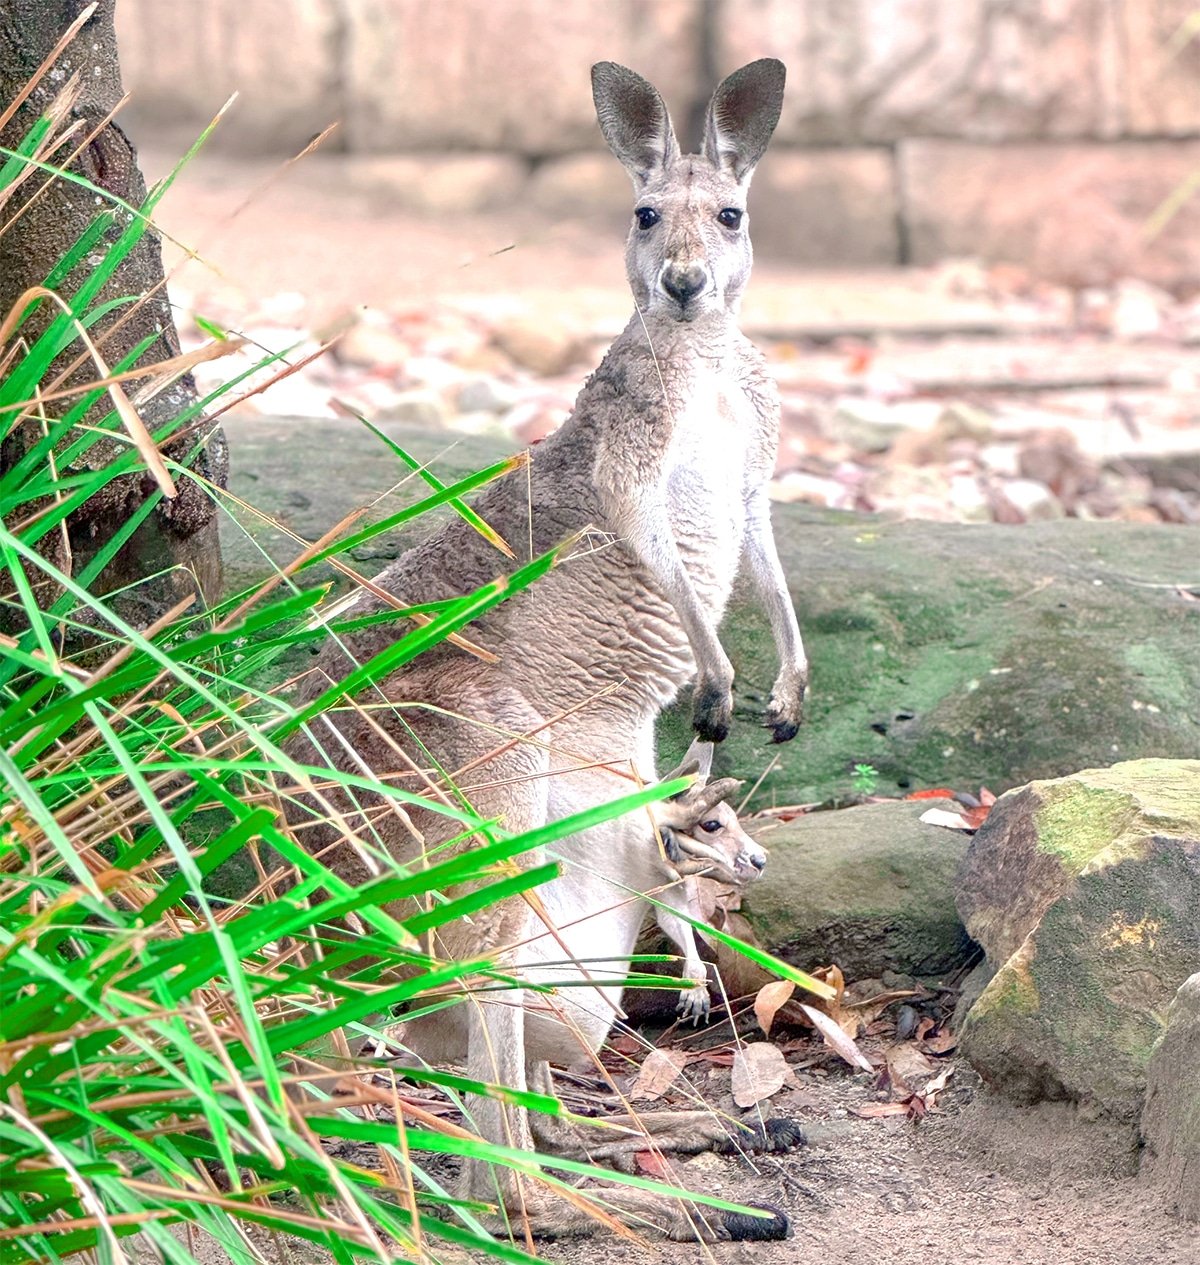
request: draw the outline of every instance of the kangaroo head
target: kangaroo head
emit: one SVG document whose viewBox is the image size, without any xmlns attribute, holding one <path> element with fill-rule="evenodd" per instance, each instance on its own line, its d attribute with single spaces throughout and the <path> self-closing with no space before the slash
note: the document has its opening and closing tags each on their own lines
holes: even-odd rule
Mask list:
<svg viewBox="0 0 1200 1265">
<path fill-rule="evenodd" d="M 631 176 L 635 190 L 635 210 L 626 250 L 627 276 L 639 307 L 684 322 L 713 311 L 736 312 L 753 263 L 745 201 L 752 174 L 779 120 L 786 72 L 780 61 L 768 57 L 745 65 L 721 82 L 709 103 L 701 154 L 682 155 L 666 108 L 655 87 L 631 70 L 612 62 L 596 63 L 591 72 L 598 122 L 609 146 Z"/>
<path fill-rule="evenodd" d="M 725 778 L 709 781 L 713 743 L 693 742 L 680 768 L 671 772 L 664 780 L 695 773 L 697 780 L 679 794 L 655 806 L 655 816 L 670 861 L 681 874 L 701 874 L 726 882 L 742 885 L 760 877 L 766 865 L 766 851 L 744 831 L 734 810 L 727 801 L 742 784 L 737 779 Z"/>
</svg>

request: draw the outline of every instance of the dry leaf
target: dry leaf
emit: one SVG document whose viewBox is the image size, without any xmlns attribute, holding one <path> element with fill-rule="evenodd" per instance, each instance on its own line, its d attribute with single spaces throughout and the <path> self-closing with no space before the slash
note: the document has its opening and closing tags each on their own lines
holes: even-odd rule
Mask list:
<svg viewBox="0 0 1200 1265">
<path fill-rule="evenodd" d="M 846 1034 L 838 1023 L 823 1012 L 805 1003 L 801 1003 L 801 1009 L 821 1034 L 827 1044 L 848 1063 L 869 1072 L 875 1070 L 852 1039 Z"/>
<path fill-rule="evenodd" d="M 926 824 L 930 824 L 958 830 L 974 830 L 975 828 L 962 813 L 932 807 L 920 816 L 919 821 Z"/>
<path fill-rule="evenodd" d="M 664 1181 L 674 1181 L 675 1177 L 663 1155 L 654 1151 L 647 1150 L 634 1153 L 634 1163 L 638 1174 Z"/>
<path fill-rule="evenodd" d="M 734 1059 L 732 1071 L 732 1088 L 734 1101 L 740 1107 L 750 1107 L 768 1098 L 781 1089 L 791 1076 L 790 1070 L 782 1053 L 776 1046 L 766 1042 L 749 1043 L 738 1050 Z"/>
<path fill-rule="evenodd" d="M 893 1084 L 902 1090 L 910 1092 L 916 1090 L 918 1084 L 930 1077 L 934 1072 L 934 1065 L 927 1056 L 920 1051 L 914 1042 L 901 1042 L 888 1047 L 885 1053 L 888 1070 Z"/>
<path fill-rule="evenodd" d="M 688 1060 L 686 1051 L 655 1049 L 650 1053 L 641 1066 L 637 1077 L 628 1094 L 633 1099 L 653 1100 L 659 1098 L 677 1078 Z"/>
<path fill-rule="evenodd" d="M 778 1011 L 789 999 L 795 991 L 795 986 L 791 981 L 777 980 L 763 986 L 755 996 L 754 1009 L 757 1022 L 765 1035 L 769 1035 L 772 1024 Z"/>
<path fill-rule="evenodd" d="M 922 1095 L 933 1105 L 934 1098 L 946 1087 L 949 1080 L 954 1074 L 953 1065 L 944 1067 L 940 1073 L 926 1084 L 922 1091 Z"/>
<path fill-rule="evenodd" d="M 909 1109 L 906 1102 L 872 1102 L 853 1108 L 854 1114 L 862 1118 L 879 1118 L 909 1114 Z"/>
</svg>

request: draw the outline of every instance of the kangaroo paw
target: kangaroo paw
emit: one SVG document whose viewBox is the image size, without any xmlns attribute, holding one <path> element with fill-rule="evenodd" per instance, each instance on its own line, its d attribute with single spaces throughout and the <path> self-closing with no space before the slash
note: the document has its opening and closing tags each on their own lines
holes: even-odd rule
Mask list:
<svg viewBox="0 0 1200 1265">
<path fill-rule="evenodd" d="M 730 1137 L 724 1145 L 719 1145 L 716 1149 L 724 1153 L 729 1153 L 740 1149 L 755 1152 L 780 1153 L 794 1150 L 806 1145 L 807 1139 L 800 1125 L 794 1121 L 781 1117 L 766 1120 L 763 1125 L 740 1123 L 737 1133 Z"/>
<path fill-rule="evenodd" d="M 764 1241 L 788 1239 L 791 1235 L 791 1222 L 782 1210 L 771 1204 L 758 1202 L 745 1205 L 772 1214 L 770 1218 L 757 1218 L 742 1213 L 728 1212 L 723 1213 L 722 1228 L 729 1239 L 735 1241 Z"/>
</svg>

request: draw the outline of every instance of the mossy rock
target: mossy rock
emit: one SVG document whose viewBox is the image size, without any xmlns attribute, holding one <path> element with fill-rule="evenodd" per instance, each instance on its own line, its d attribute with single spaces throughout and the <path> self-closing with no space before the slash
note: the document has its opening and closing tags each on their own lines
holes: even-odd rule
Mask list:
<svg viewBox="0 0 1200 1265">
<path fill-rule="evenodd" d="M 983 944 L 997 972 L 967 1017 L 961 1047 L 988 1084 L 1019 1103 L 1061 1099 L 1078 1101 L 1131 1125 L 1140 1113 L 1151 1052 L 1163 1032 L 1170 1003 L 1181 984 L 1200 964 L 1200 761 L 1140 761 L 1029 787 L 1002 798 L 971 845 L 959 882 L 959 907 L 968 930 Z"/>
<path fill-rule="evenodd" d="M 1183 983 L 1170 1007 L 1166 1030 L 1151 1054 L 1147 1074 L 1147 1094 L 1141 1121 L 1143 1146 L 1142 1178 L 1164 1190 L 1172 1210 L 1185 1219 L 1200 1222 L 1200 971 Z"/>
<path fill-rule="evenodd" d="M 1141 855 L 1147 840 L 1157 834 L 1200 839 L 1200 761 L 1147 759 L 1080 771 L 1062 779 L 1037 781 L 1000 797 L 970 845 L 956 884 L 958 909 L 969 932 L 984 948 L 989 959 L 998 969 L 1017 951 L 1051 905 L 1068 891 L 1085 868 Z"/>
<path fill-rule="evenodd" d="M 751 824 L 752 833 L 770 852 L 765 874 L 743 893 L 742 910 L 761 944 L 804 970 L 836 962 L 848 980 L 878 977 L 889 970 L 908 975 L 935 976 L 960 966 L 972 950 L 953 903 L 953 877 L 967 847 L 964 834 L 918 821 L 931 802 L 893 801 L 809 814 L 782 823 Z M 948 808 L 946 801 L 931 801 Z"/>
<path fill-rule="evenodd" d="M 737 599 L 721 633 L 738 673 L 735 729 L 719 753 L 716 771 L 761 780 L 750 807 L 845 798 L 855 763 L 872 764 L 883 794 L 940 785 L 1001 790 L 1038 778 L 1139 756 L 1190 757 L 1200 752 L 1200 605 L 1180 597 L 1174 587 L 1194 575 L 1200 528 L 1066 521 L 1019 527 L 900 522 L 793 505 L 774 506 L 776 536 L 811 660 L 812 689 L 806 724 L 794 742 L 775 748 L 760 723 L 777 665 L 765 623 L 751 602 Z M 303 419 L 233 419 L 228 426 L 233 491 L 311 541 L 354 509 L 372 503 L 408 473 L 384 444 L 355 422 Z M 448 482 L 511 452 L 503 440 L 384 424 L 384 431 Z M 283 531 L 248 516 L 243 529 L 227 522 L 222 535 L 229 588 L 241 588 L 269 573 L 267 556 L 285 562 L 298 551 Z M 352 562 L 371 576 L 431 522 L 363 544 Z M 662 762 L 673 765 L 689 744 L 687 701 L 682 700 L 659 725 Z M 360 527 L 427 493 L 422 481 L 412 476 L 397 492 L 373 505 Z M 336 579 L 326 567 L 303 572 L 301 582 Z"/>
</svg>

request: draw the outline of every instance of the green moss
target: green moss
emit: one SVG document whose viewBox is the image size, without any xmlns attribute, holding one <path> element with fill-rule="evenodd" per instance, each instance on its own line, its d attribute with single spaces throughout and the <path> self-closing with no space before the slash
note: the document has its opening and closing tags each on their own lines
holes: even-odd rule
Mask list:
<svg viewBox="0 0 1200 1265">
<path fill-rule="evenodd" d="M 1076 780 L 1041 786 L 1042 802 L 1036 813 L 1039 850 L 1057 856 L 1071 873 L 1077 873 L 1097 854 L 1134 825 L 1138 817 L 1138 804 L 1131 795 L 1101 788 L 1085 788 Z"/>
<path fill-rule="evenodd" d="M 993 1016 L 1010 1015 L 1032 1016 L 1038 1013 L 1040 1002 L 1038 989 L 1023 951 L 1018 951 L 997 973 L 981 994 L 970 1013 L 970 1021 L 976 1025 Z"/>
<path fill-rule="evenodd" d="M 1139 702 L 1155 705 L 1163 709 L 1177 708 L 1190 698 L 1188 681 L 1176 662 L 1153 641 L 1142 641 L 1125 646 L 1123 654 L 1124 661 L 1142 688 Z"/>
</svg>

